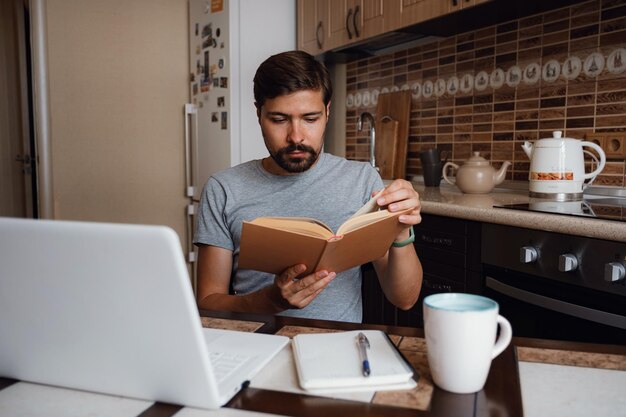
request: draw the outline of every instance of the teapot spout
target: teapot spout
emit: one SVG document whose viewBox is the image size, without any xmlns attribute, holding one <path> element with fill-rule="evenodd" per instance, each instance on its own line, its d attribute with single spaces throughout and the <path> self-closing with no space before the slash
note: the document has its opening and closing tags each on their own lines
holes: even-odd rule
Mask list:
<svg viewBox="0 0 626 417">
<path fill-rule="evenodd" d="M 509 161 L 505 161 L 497 172 L 494 172 L 493 183 L 495 185 L 501 184 L 504 180 L 506 176 L 506 172 L 508 168 L 511 164 Z"/>
<path fill-rule="evenodd" d="M 533 146 L 529 141 L 525 141 L 521 146 L 528 158 L 531 159 L 532 152 Z"/>
</svg>

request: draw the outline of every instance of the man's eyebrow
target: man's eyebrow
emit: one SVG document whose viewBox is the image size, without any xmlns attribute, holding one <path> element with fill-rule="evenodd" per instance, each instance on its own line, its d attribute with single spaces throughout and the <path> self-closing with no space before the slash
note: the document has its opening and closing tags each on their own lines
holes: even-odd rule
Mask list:
<svg viewBox="0 0 626 417">
<path fill-rule="evenodd" d="M 266 115 L 269 116 L 291 117 L 293 115 L 275 111 L 273 112 L 267 112 Z M 302 114 L 301 117 L 305 117 L 318 116 L 323 115 L 323 111 L 319 111 L 315 112 L 311 112 Z"/>
</svg>

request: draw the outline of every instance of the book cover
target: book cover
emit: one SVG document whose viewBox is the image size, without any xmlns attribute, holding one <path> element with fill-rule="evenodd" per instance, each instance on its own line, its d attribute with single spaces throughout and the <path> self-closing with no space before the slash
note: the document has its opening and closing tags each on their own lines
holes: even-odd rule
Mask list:
<svg viewBox="0 0 626 417">
<path fill-rule="evenodd" d="M 367 263 L 385 255 L 395 238 L 405 226 L 399 223 L 397 217 L 410 210 L 394 213 L 384 210 L 367 212 L 376 208 L 375 201 L 378 195 L 370 200 L 367 204 L 350 218 L 335 232 L 321 222 L 308 218 L 298 218 L 262 217 L 243 224 L 238 268 L 251 269 L 276 274 L 280 274 L 286 269 L 297 264 L 303 264 L 308 267 L 301 276 L 323 269 L 333 272 L 341 272 L 347 269 Z"/>
</svg>

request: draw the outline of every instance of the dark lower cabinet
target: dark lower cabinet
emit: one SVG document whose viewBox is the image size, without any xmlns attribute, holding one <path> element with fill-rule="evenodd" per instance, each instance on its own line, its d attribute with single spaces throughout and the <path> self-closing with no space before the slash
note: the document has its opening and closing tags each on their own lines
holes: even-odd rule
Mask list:
<svg viewBox="0 0 626 417">
<path fill-rule="evenodd" d="M 381 289 L 372 265 L 363 266 L 364 277 L 363 286 L 364 323 L 423 327 L 422 302 L 427 295 L 444 292 L 462 292 L 479 293 L 481 286 L 481 265 L 480 258 L 481 236 L 481 223 L 473 221 L 434 215 L 422 214 L 422 223 L 415 227 L 415 249 L 422 263 L 424 274 L 422 287 L 419 299 L 413 308 L 407 311 L 400 310 L 387 301 Z"/>
</svg>

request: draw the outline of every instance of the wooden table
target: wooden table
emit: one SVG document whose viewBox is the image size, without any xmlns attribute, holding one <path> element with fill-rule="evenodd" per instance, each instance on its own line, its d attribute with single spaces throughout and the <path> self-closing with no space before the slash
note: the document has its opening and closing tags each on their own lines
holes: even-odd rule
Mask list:
<svg viewBox="0 0 626 417">
<path fill-rule="evenodd" d="M 371 329 L 385 330 L 399 345 L 400 349 L 421 374 L 417 385 L 432 387 L 428 392 L 429 397 L 425 407 L 409 407 L 401 401 L 393 402 L 385 392 L 382 401 L 376 401 L 377 397 L 370 403 L 344 400 L 309 395 L 275 391 L 248 387 L 236 395 L 225 407 L 290 416 L 322 416 L 326 417 L 341 416 L 401 416 L 464 417 L 476 416 L 523 417 L 523 412 L 517 360 L 520 346 L 525 350 L 523 354 L 528 356 L 537 355 L 557 349 L 576 352 L 579 358 L 581 352 L 609 356 L 626 357 L 626 346 L 613 346 L 514 338 L 512 344 L 493 361 L 485 387 L 479 393 L 462 395 L 450 393 L 440 389 L 432 384 L 425 360 L 425 352 L 404 351 L 403 347 L 419 345 L 423 347 L 423 330 L 415 328 L 357 324 L 263 315 L 208 311 L 201 312 L 205 325 L 271 334 L 280 333 L 289 334 L 300 329 L 305 331 Z M 171 417 L 183 407 L 156 402 L 142 413 L 141 417 Z M 13 384 L 16 380 L 0 377 L 0 390 Z M 416 367 L 415 356 L 421 358 Z M 620 358 L 619 366 L 625 366 Z"/>
</svg>

